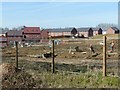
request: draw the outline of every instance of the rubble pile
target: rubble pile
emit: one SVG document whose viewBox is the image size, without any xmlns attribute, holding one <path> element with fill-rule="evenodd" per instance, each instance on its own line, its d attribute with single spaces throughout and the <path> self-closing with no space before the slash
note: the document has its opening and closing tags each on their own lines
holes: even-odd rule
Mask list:
<svg viewBox="0 0 120 90">
<path fill-rule="evenodd" d="M 35 79 L 37 78 L 35 78 L 30 74 L 25 71 L 21 70 L 20 69 L 17 73 L 15 70 L 15 66 L 11 64 L 3 64 L 1 65 L 0 66 L 0 70 L 2 67 L 2 72 L 0 72 L 1 75 L 2 73 L 2 86 L 3 90 L 5 88 L 39 88 L 44 87 L 43 83 L 41 79 L 37 80 Z M 37 84 L 39 81 L 39 85 Z"/>
</svg>

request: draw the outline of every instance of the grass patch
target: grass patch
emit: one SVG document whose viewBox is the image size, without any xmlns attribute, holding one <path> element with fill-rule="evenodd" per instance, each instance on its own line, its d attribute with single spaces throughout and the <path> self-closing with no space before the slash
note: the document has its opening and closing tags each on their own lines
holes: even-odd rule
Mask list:
<svg viewBox="0 0 120 90">
<path fill-rule="evenodd" d="M 106 34 L 107 38 L 110 39 L 118 39 L 119 38 L 119 34 Z M 91 37 L 91 39 L 103 39 L 103 36 L 105 35 L 98 35 Z"/>
<path fill-rule="evenodd" d="M 9 86 L 7 87 L 15 87 L 28 88 L 33 87 L 40 88 L 38 87 L 53 88 L 103 88 L 107 87 L 112 88 L 117 88 L 118 86 L 118 82 L 120 79 L 120 78 L 116 77 L 102 77 L 102 72 L 100 71 L 94 72 L 96 71 L 88 72 L 87 73 L 86 67 L 81 67 L 80 65 L 64 64 L 57 64 L 55 67 L 57 71 L 56 73 L 52 74 L 51 71 L 51 67 L 50 63 L 39 62 L 35 62 L 23 60 L 19 60 L 19 68 L 23 69 L 22 70 L 22 72 L 13 74 L 11 75 L 7 75 L 7 81 L 9 81 Z M 6 82 L 6 80 L 4 79 L 2 80 Z"/>
<path fill-rule="evenodd" d="M 47 87 L 54 88 L 107 88 L 105 87 L 113 88 L 117 88 L 118 86 L 118 78 L 112 77 L 106 77 L 103 79 L 101 72 L 95 75 L 96 74 L 88 73 L 79 73 L 81 74 L 71 73 L 65 72 L 52 74 L 51 72 L 47 72 L 43 73 L 35 73 L 32 75 L 37 75 L 37 77 L 41 77 L 43 82 L 45 83 L 49 86 Z"/>
</svg>

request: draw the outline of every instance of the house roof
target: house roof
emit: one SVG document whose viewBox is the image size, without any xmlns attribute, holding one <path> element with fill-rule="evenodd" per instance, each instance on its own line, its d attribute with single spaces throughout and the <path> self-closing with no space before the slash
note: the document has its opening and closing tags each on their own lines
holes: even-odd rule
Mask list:
<svg viewBox="0 0 120 90">
<path fill-rule="evenodd" d="M 9 30 L 7 33 L 8 36 L 22 36 L 22 30 Z"/>
<path fill-rule="evenodd" d="M 52 29 L 44 29 L 47 30 L 50 32 L 71 32 L 73 28 L 54 28 Z"/>
<path fill-rule="evenodd" d="M 111 27 L 113 30 L 118 31 L 120 30 L 116 27 Z"/>
<path fill-rule="evenodd" d="M 77 31 L 82 32 L 89 32 L 87 31 L 91 28 L 90 27 L 87 27 L 83 28 L 77 28 Z"/>
<path fill-rule="evenodd" d="M 39 32 L 48 32 L 50 31 L 44 29 Z"/>
<path fill-rule="evenodd" d="M 48 30 L 50 32 L 64 32 L 62 31 L 67 32 L 71 32 L 74 27 L 72 28 L 57 28 L 49 29 L 45 29 L 43 30 Z M 81 27 L 83 28 L 76 28 L 77 31 L 82 32 L 88 32 L 90 28 L 92 28 L 93 31 L 97 31 L 101 28 L 91 27 Z"/>
<path fill-rule="evenodd" d="M 93 31 L 97 31 L 101 29 L 102 28 L 93 27 L 92 29 Z"/>
<path fill-rule="evenodd" d="M 78 28 L 76 29 L 80 32 L 87 32 L 91 29 L 90 28 L 94 31 L 97 31 L 102 28 L 92 27 L 84 27 L 82 28 Z"/>
<path fill-rule="evenodd" d="M 24 33 L 30 34 L 29 33 L 37 34 L 38 33 L 39 35 L 40 31 L 40 28 L 38 27 L 24 27 Z"/>
</svg>

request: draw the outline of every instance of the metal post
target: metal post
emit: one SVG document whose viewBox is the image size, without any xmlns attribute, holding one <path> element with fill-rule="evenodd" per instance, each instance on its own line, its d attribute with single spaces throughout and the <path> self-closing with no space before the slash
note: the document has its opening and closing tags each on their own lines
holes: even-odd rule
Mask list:
<svg viewBox="0 0 120 90">
<path fill-rule="evenodd" d="M 53 56 L 52 61 L 52 73 L 56 72 L 55 71 L 54 62 L 54 40 L 52 40 L 53 46 L 53 54 L 52 58 Z"/>
<path fill-rule="evenodd" d="M 103 36 L 103 76 L 106 76 L 106 36 Z"/>
<path fill-rule="evenodd" d="M 19 42 L 15 41 L 16 49 L 16 70 L 18 70 L 18 43 Z"/>
</svg>

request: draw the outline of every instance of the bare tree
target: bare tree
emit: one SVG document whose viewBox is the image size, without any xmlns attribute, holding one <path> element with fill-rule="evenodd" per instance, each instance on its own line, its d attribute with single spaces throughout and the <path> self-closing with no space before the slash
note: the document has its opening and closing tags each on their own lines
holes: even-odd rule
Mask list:
<svg viewBox="0 0 120 90">
<path fill-rule="evenodd" d="M 103 28 L 101 29 L 106 30 L 111 27 L 117 27 L 118 29 L 118 25 L 117 24 L 105 23 L 101 23 L 96 26 L 99 28 Z"/>
</svg>

